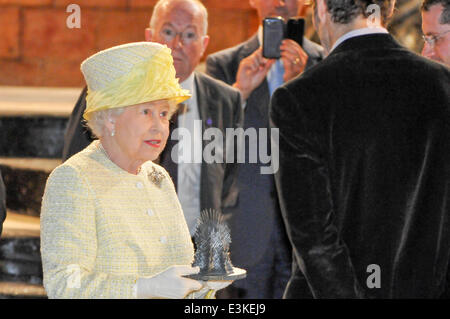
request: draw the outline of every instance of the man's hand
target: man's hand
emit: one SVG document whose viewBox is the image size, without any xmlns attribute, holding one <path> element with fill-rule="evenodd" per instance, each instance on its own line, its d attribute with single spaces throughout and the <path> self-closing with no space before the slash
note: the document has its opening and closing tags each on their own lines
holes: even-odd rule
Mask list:
<svg viewBox="0 0 450 319">
<path fill-rule="evenodd" d="M 299 75 L 304 71 L 308 58 L 308 56 L 302 48 L 298 43 L 294 41 L 289 39 L 284 39 L 280 47 L 281 53 L 281 57 L 285 70 L 283 78 L 284 82 L 286 82 L 295 77 Z"/>
<path fill-rule="evenodd" d="M 250 55 L 241 61 L 239 67 L 237 74 L 236 81 L 232 86 L 240 90 L 243 101 L 247 100 L 252 91 L 260 85 L 266 76 L 271 67 L 276 60 L 271 59 L 267 59 L 262 56 L 262 49 L 261 47 Z"/>
</svg>

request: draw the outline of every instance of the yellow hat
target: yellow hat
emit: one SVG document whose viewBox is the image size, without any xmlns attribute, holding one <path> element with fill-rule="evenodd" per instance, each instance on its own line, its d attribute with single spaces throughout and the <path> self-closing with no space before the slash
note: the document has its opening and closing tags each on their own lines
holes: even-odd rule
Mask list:
<svg viewBox="0 0 450 319">
<path fill-rule="evenodd" d="M 174 67 L 170 49 L 166 45 L 150 42 L 137 42 L 113 47 L 96 53 L 81 63 L 81 70 L 88 86 L 87 99 L 87 106 L 83 116 L 88 121 L 93 112 L 106 109 L 122 107 L 164 99 L 170 100 L 181 103 L 190 97 L 189 91 L 181 88 L 176 77 L 176 72 Z"/>
</svg>

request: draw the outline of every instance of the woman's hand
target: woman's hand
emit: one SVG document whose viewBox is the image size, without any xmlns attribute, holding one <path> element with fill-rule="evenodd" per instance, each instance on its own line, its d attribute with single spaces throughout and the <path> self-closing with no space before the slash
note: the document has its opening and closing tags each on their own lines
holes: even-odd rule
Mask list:
<svg viewBox="0 0 450 319">
<path fill-rule="evenodd" d="M 201 289 L 204 286 L 199 281 L 183 277 L 184 275 L 195 274 L 199 272 L 199 267 L 194 267 L 182 265 L 176 265 L 168 268 L 164 271 L 152 277 L 139 278 L 137 281 L 137 298 L 160 298 L 181 299 L 191 292 Z"/>
</svg>

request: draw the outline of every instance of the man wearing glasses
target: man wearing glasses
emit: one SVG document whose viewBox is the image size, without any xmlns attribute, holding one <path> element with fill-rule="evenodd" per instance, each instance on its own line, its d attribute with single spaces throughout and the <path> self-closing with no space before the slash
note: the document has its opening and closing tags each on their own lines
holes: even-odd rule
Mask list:
<svg viewBox="0 0 450 319">
<path fill-rule="evenodd" d="M 168 171 L 174 182 L 177 192 L 192 237 L 201 209 L 215 209 L 227 213 L 227 209 L 235 204 L 237 197 L 237 190 L 235 186 L 235 179 L 238 162 L 230 163 L 205 162 L 203 155 L 204 144 L 203 133 L 208 128 L 218 128 L 226 137 L 226 128 L 234 129 L 241 126 L 243 113 L 240 102 L 240 93 L 231 87 L 204 74 L 194 71 L 207 47 L 209 40 L 207 33 L 207 10 L 199 0 L 161 0 L 156 3 L 150 22 L 150 27 L 145 30 L 145 40 L 167 45 L 171 50 L 177 77 L 182 87 L 190 91 L 192 95 L 172 118 L 170 128 L 171 134 L 176 127 L 189 131 L 191 140 L 185 141 L 185 133 L 179 142 L 170 137 L 161 156 L 161 165 Z M 82 126 L 81 117 L 85 108 L 85 90 L 74 108 L 66 133 L 63 160 L 87 146 L 91 141 L 85 127 Z M 176 158 L 172 159 L 171 152 L 176 143 L 184 159 Z M 229 150 L 227 145 L 223 152 L 224 156 Z M 233 149 L 233 155 L 238 153 Z M 188 159 L 185 154 L 190 154 Z"/>
<path fill-rule="evenodd" d="M 450 66 L 450 0 L 424 0 L 422 7 L 422 29 L 424 36 L 425 43 L 423 48 L 422 55 L 426 57 Z"/>
</svg>

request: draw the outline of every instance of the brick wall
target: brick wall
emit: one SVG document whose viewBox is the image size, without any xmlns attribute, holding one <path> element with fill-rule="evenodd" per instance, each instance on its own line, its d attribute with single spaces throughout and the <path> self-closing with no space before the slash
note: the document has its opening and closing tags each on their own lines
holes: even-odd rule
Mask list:
<svg viewBox="0 0 450 319">
<path fill-rule="evenodd" d="M 144 30 L 147 25 L 156 0 L 0 0 L 0 85 L 41 86 L 82 86 L 84 82 L 79 68 L 82 61 L 93 53 L 112 46 L 130 42 L 144 40 Z M 241 42 L 255 32 L 258 24 L 256 12 L 250 8 L 247 0 L 202 0 L 209 12 L 209 32 L 211 39 L 206 55 Z M 68 29 L 66 22 L 71 13 L 66 12 L 66 7 L 73 2 L 81 7 L 81 28 Z"/>
</svg>

